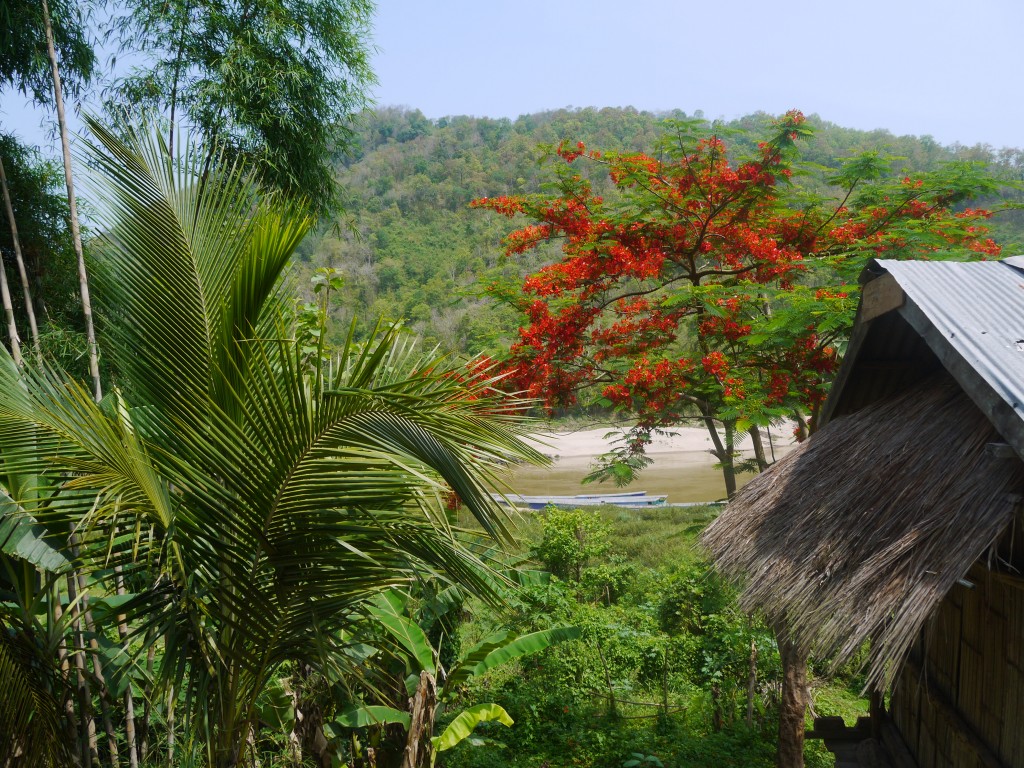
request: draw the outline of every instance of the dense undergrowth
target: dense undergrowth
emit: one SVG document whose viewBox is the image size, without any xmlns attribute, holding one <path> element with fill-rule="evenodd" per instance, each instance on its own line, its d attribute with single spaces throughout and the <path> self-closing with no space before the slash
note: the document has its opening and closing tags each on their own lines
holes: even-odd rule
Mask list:
<svg viewBox="0 0 1024 768">
<path fill-rule="evenodd" d="M 452 711 L 482 700 L 503 705 L 516 723 L 511 729 L 495 723 L 482 724 L 471 739 L 439 757 L 439 764 L 460 768 L 607 766 L 638 768 L 664 766 L 773 766 L 781 667 L 771 631 L 737 610 L 734 593 L 708 568 L 694 539 L 716 513 L 715 507 L 624 510 L 607 507 L 594 511 L 546 510 L 522 521 L 521 550 L 550 574 L 536 573 L 519 594 L 509 615 L 480 609 L 469 611 L 455 642 L 465 646 L 498 629 L 528 632 L 565 623 L 580 627 L 582 637 L 506 665 L 464 687 Z M 857 695 L 857 676 L 851 672 L 830 681 L 816 678 L 812 690 L 817 714 L 841 715 L 852 722 L 867 706 Z M 805 754 L 808 767 L 833 765 L 833 759 L 818 742 L 809 742 Z M 756 674 L 752 696 L 748 697 L 752 648 L 756 650 Z"/>
</svg>

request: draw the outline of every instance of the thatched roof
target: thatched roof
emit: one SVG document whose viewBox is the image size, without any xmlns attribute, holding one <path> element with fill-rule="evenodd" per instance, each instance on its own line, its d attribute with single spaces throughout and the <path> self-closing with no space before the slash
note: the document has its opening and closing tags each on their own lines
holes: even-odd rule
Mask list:
<svg viewBox="0 0 1024 768">
<path fill-rule="evenodd" d="M 742 583 L 741 605 L 786 625 L 798 646 L 842 663 L 870 639 L 869 685 L 886 688 L 930 613 L 1012 521 L 1024 486 L 1024 464 L 1018 458 L 995 458 L 985 445 L 1002 439 L 956 384 L 944 376 L 849 415 L 832 421 L 789 455 L 749 483 L 701 537 L 724 575 Z"/>
</svg>

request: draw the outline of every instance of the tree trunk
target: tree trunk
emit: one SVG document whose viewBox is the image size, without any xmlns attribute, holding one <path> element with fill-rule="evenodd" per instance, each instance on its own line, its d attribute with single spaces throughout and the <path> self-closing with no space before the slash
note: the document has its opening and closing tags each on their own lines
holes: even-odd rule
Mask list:
<svg viewBox="0 0 1024 768">
<path fill-rule="evenodd" d="M 135 723 L 134 700 L 130 683 L 126 688 L 123 698 L 125 706 L 125 732 L 127 743 L 129 768 L 138 768 L 139 762 Z M 118 635 L 127 656 L 129 652 L 128 628 L 125 615 L 119 613 L 117 617 L 118 627 Z M 115 570 L 116 576 L 116 591 L 119 596 L 124 596 L 126 592 L 120 566 L 116 566 Z"/>
<path fill-rule="evenodd" d="M 79 700 L 83 761 L 86 766 L 99 765 L 99 755 L 94 718 L 92 714 L 92 698 L 88 679 L 85 673 L 85 644 L 83 634 L 76 579 L 73 574 L 67 576 L 69 607 L 72 617 L 71 624 L 73 643 L 73 656 L 76 672 Z"/>
<path fill-rule="evenodd" d="M 712 714 L 712 723 L 713 731 L 717 733 L 721 731 L 723 727 L 723 711 L 721 699 L 721 684 L 715 681 L 711 686 Z"/>
<path fill-rule="evenodd" d="M 324 720 L 322 708 L 314 696 L 309 696 L 310 681 L 315 673 L 309 665 L 299 661 L 297 674 L 293 679 L 294 690 L 293 699 L 295 714 L 295 721 L 290 738 L 293 754 L 293 763 L 297 766 L 302 765 L 302 758 L 311 759 L 314 766 L 318 768 L 330 768 L 332 761 L 328 743 L 323 731 Z"/>
<path fill-rule="evenodd" d="M 140 763 L 147 763 L 149 741 L 149 725 L 152 703 L 155 693 L 150 682 L 153 678 L 156 651 L 154 635 L 154 631 L 151 626 L 147 631 L 145 642 L 147 646 L 146 673 L 147 686 L 143 691 L 143 715 L 141 725 L 137 730 L 139 747 L 138 751 Z"/>
<path fill-rule="evenodd" d="M 796 428 L 796 434 L 797 440 L 801 442 L 807 438 L 809 434 L 808 426 L 802 415 L 798 411 L 794 410 L 793 415 L 797 425 Z"/>
<path fill-rule="evenodd" d="M 755 457 L 759 471 L 763 471 L 767 469 L 769 465 L 765 451 L 759 427 L 753 424 L 748 431 L 751 438 Z"/>
<path fill-rule="evenodd" d="M 424 669 L 420 675 L 420 681 L 415 695 L 410 701 L 411 720 L 402 761 L 401 768 L 424 768 L 430 765 L 431 742 L 436 704 L 436 683 L 433 676 Z"/>
<path fill-rule="evenodd" d="M 88 641 L 94 677 L 99 687 L 98 691 L 100 700 L 101 716 L 107 740 L 108 757 L 111 765 L 116 768 L 120 765 L 116 734 L 111 716 L 111 702 L 101 658 L 96 628 L 88 601 L 85 577 L 81 570 L 76 570 L 85 629 L 89 635 Z"/>
<path fill-rule="evenodd" d="M 166 726 L 167 730 L 166 741 L 167 749 L 166 762 L 167 768 L 173 768 L 174 763 L 175 741 L 175 714 L 174 710 L 175 698 L 175 691 L 173 683 L 169 685 L 167 697 L 166 718 Z"/>
<path fill-rule="evenodd" d="M 748 727 L 753 727 L 753 722 L 754 704 L 756 691 L 757 677 L 757 648 L 755 640 L 751 639 L 748 677 L 747 698 L 746 723 Z"/>
<path fill-rule="evenodd" d="M 780 707 L 777 764 L 778 768 L 803 768 L 803 749 L 805 730 L 805 723 L 807 679 L 807 654 L 793 644 L 787 630 L 777 630 L 777 639 L 783 670 L 782 693 Z"/>
<path fill-rule="evenodd" d="M 721 465 L 727 498 L 731 498 L 735 495 L 737 488 L 732 453 L 733 444 L 729 426 L 726 424 L 726 442 L 723 441 L 710 408 L 705 403 L 699 403 L 702 417 L 714 447 L 711 452 L 718 460 Z"/>
<path fill-rule="evenodd" d="M 75 709 L 73 694 L 69 685 L 64 694 L 63 706 L 67 730 L 72 749 L 72 757 L 75 766 L 82 767 L 83 759 L 81 741 L 78 737 L 79 731 L 79 722 Z M 71 681 L 69 658 L 66 641 L 66 634 L 62 632 L 57 648 L 57 656 L 62 674 L 65 680 Z M 59 582 L 55 582 L 52 586 L 51 595 L 53 602 L 53 620 L 55 625 L 59 626 L 63 615 Z"/>
<path fill-rule="evenodd" d="M 3 189 L 3 195 L 12 236 L 12 240 L 24 298 L 31 339 L 37 358 L 41 355 L 38 329 L 27 272 L 20 244 L 17 227 L 2 158 L 0 158 L 0 185 Z"/>
<path fill-rule="evenodd" d="M 77 259 L 79 283 L 88 344 L 90 374 L 93 382 L 94 396 L 97 402 L 103 398 L 98 363 L 98 354 L 86 268 L 73 181 L 70 142 L 66 123 L 60 76 L 47 0 L 41 0 L 48 52 L 53 76 L 55 101 L 61 138 L 65 176 L 69 205 L 71 231 Z"/>
</svg>

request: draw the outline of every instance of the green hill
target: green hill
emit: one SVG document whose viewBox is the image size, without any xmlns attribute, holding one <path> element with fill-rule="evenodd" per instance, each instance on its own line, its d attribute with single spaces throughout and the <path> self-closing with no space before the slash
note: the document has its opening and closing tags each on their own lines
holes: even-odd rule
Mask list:
<svg viewBox="0 0 1024 768">
<path fill-rule="evenodd" d="M 318 266 L 334 267 L 344 275 L 346 285 L 331 310 L 344 328 L 354 315 L 365 326 L 377 317 L 402 318 L 429 343 L 463 353 L 498 353 L 507 348 L 519 323 L 515 312 L 482 295 L 484 285 L 495 278 L 525 275 L 558 253 L 533 253 L 512 264 L 502 259 L 501 238 L 515 226 L 510 222 L 467 207 L 477 197 L 540 191 L 549 174 L 540 162 L 543 147 L 568 140 L 606 151 L 652 151 L 665 118 L 694 118 L 683 113 L 656 114 L 627 109 L 569 109 L 522 116 L 515 120 L 462 117 L 429 120 L 416 110 L 385 108 L 361 116 L 358 149 L 336 163 L 345 194 L 348 218 L 325 227 L 302 245 L 296 271 L 301 282 Z M 843 128 L 811 115 L 816 134 L 803 148 L 803 159 L 821 169 L 800 182 L 820 192 L 826 168 L 837 168 L 841 159 L 868 150 L 880 150 L 899 158 L 893 165 L 893 174 L 928 170 L 953 159 L 985 160 L 996 174 L 1015 181 L 1024 177 L 1024 150 L 941 145 L 929 137 L 897 136 L 883 130 L 865 131 Z M 751 138 L 772 116 L 760 113 L 715 126 L 740 150 L 750 147 Z M 995 238 L 1008 248 L 1024 240 L 1024 216 L 1018 211 L 1003 213 L 992 221 Z M 608 186 L 606 178 L 594 177 L 597 190 Z"/>
</svg>

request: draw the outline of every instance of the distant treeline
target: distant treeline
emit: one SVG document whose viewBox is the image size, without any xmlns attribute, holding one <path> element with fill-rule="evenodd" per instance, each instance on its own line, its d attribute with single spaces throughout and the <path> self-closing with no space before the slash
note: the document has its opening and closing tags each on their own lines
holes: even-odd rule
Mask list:
<svg viewBox="0 0 1024 768">
<path fill-rule="evenodd" d="M 514 120 L 458 116 L 429 120 L 418 110 L 384 108 L 361 115 L 355 149 L 336 163 L 344 189 L 347 219 L 324 226 L 301 246 L 297 270 L 300 281 L 318 266 L 330 266 L 343 273 L 347 288 L 339 293 L 334 313 L 344 321 L 356 316 L 364 327 L 377 317 L 404 318 L 428 343 L 461 353 L 498 353 L 506 349 L 518 326 L 517 313 L 482 295 L 484 285 L 495 280 L 510 280 L 534 270 L 556 251 L 533 253 L 512 264 L 502 260 L 501 238 L 514 227 L 512 223 L 468 208 L 468 203 L 478 197 L 537 192 L 552 175 L 542 162 L 545 147 L 557 146 L 563 140 L 606 151 L 652 151 L 666 121 L 701 119 L 701 114 L 639 112 L 630 108 L 566 109 L 522 116 Z M 801 148 L 809 172 L 794 181 L 817 192 L 828 187 L 825 178 L 843 159 L 870 150 L 893 156 L 892 174 L 927 172 L 952 159 L 986 162 L 994 175 L 1013 182 L 1024 180 L 1024 149 L 940 144 L 931 137 L 896 136 L 885 130 L 864 131 L 841 127 L 813 115 L 808 119 L 817 131 Z M 773 116 L 760 112 L 714 126 L 730 138 L 730 146 L 743 153 Z M 1024 213 L 1007 210 L 992 219 L 993 235 L 1010 256 L 1024 240 Z M 998 206 L 1006 200 L 971 201 L 971 207 Z M 607 180 L 594 176 L 595 189 L 608 189 Z"/>
</svg>

